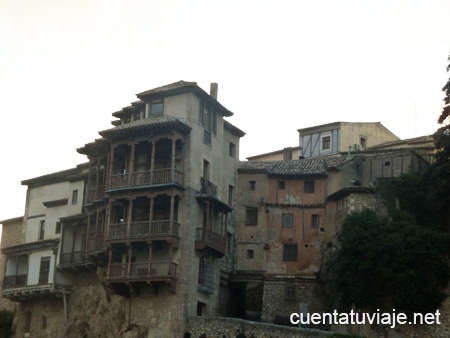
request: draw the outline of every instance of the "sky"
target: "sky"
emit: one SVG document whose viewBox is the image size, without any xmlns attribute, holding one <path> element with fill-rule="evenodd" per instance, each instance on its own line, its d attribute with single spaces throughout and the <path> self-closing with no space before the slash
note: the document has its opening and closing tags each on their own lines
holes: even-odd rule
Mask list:
<svg viewBox="0 0 450 338">
<path fill-rule="evenodd" d="M 75 150 L 99 137 L 98 131 L 111 128 L 112 114 L 136 100 L 136 93 L 181 80 L 194 81 L 208 92 L 211 81 L 219 84 L 218 100 L 235 114 L 227 120 L 247 133 L 241 140 L 240 158 L 298 145 L 298 129 L 337 121 L 360 122 L 380 122 L 402 139 L 434 133 L 438 127 L 436 120 L 442 109 L 444 94 L 441 90 L 448 79 L 446 68 L 450 51 L 450 0 L 339 0 L 293 1 L 141 0 L 0 0 L 0 152 L 2 156 L 0 182 L 0 220 L 24 215 L 26 187 L 20 184 L 23 180 L 70 168 L 88 160 Z"/>
</svg>

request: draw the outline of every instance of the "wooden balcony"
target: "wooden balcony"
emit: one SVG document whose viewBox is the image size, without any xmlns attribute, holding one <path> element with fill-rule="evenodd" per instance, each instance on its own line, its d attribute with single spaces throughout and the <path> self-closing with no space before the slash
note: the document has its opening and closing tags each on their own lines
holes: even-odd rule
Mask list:
<svg viewBox="0 0 450 338">
<path fill-rule="evenodd" d="M 176 278 L 176 271 L 177 265 L 172 262 L 142 262 L 138 263 L 132 263 L 129 265 L 125 263 L 109 263 L 108 270 L 107 280 L 114 283 L 121 282 L 145 282 L 162 281 L 172 283 Z"/>
<path fill-rule="evenodd" d="M 157 221 L 152 221 L 132 222 L 128 228 L 127 223 L 120 223 L 110 224 L 109 229 L 108 240 L 136 239 L 153 238 L 179 237 L 179 229 L 180 225 L 178 222 L 167 220 L 161 220 Z"/>
<path fill-rule="evenodd" d="M 202 178 L 201 179 L 201 193 L 209 195 L 216 197 L 217 195 L 217 186 L 209 181 L 209 180 Z"/>
<path fill-rule="evenodd" d="M 102 233 L 98 233 L 93 236 L 88 237 L 87 239 L 86 250 L 84 251 L 89 252 L 102 251 L 104 246 L 104 234 Z"/>
<path fill-rule="evenodd" d="M 26 286 L 27 284 L 27 274 L 20 274 L 22 275 L 17 275 L 5 276 L 3 280 L 3 289 L 13 288 Z"/>
<path fill-rule="evenodd" d="M 121 174 L 116 174 L 111 176 L 110 184 L 109 188 L 113 189 L 134 187 L 145 186 L 163 184 L 170 184 L 170 183 L 182 185 L 183 183 L 183 173 L 175 168 L 174 172 L 174 176 L 172 178 L 172 168 L 166 168 L 164 169 L 156 169 L 152 171 L 145 171 Z"/>
<path fill-rule="evenodd" d="M 99 185 L 96 187 L 92 187 L 88 189 L 87 200 L 86 202 L 89 203 L 95 201 L 102 200 L 100 199 L 104 198 L 105 192 L 105 185 L 103 184 L 104 185 Z"/>
<path fill-rule="evenodd" d="M 211 249 L 215 252 L 217 257 L 223 257 L 226 251 L 226 237 L 223 235 L 215 232 L 208 228 L 196 228 L 196 234 L 195 249 L 198 250 Z"/>
<path fill-rule="evenodd" d="M 73 251 L 75 252 L 62 253 L 60 254 L 60 258 L 59 262 L 58 269 L 63 270 L 85 270 L 92 264 L 85 258 L 84 251 Z"/>
</svg>

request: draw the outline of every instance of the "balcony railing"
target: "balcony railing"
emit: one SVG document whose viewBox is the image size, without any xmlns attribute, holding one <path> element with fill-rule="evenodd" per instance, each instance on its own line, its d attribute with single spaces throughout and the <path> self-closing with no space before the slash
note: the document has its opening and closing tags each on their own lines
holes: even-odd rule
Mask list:
<svg viewBox="0 0 450 338">
<path fill-rule="evenodd" d="M 5 276 L 3 280 L 3 288 L 10 288 L 26 286 L 27 284 L 27 274 L 23 274 L 19 275 Z"/>
<path fill-rule="evenodd" d="M 204 178 L 201 178 L 201 193 L 208 194 L 208 195 L 217 196 L 217 186 L 212 183 L 208 180 Z"/>
<path fill-rule="evenodd" d="M 61 253 L 60 258 L 59 265 L 63 266 L 81 264 L 85 263 L 86 261 L 85 262 L 83 251 L 73 251 L 75 252 Z"/>
<path fill-rule="evenodd" d="M 172 177 L 172 168 L 166 168 L 162 169 L 156 169 L 152 171 L 143 171 L 130 173 L 120 174 L 111 175 L 110 188 L 121 188 L 133 186 L 139 186 L 159 184 L 172 183 L 183 184 L 183 174 L 180 170 L 174 169 L 174 177 Z"/>
<path fill-rule="evenodd" d="M 102 233 L 98 233 L 97 235 L 91 236 L 87 238 L 87 242 L 86 251 L 95 251 L 102 250 L 104 242 L 104 234 Z"/>
<path fill-rule="evenodd" d="M 129 232 L 127 232 L 127 223 L 121 223 L 111 224 L 108 239 L 113 240 L 113 239 L 130 238 L 154 237 L 165 236 L 178 236 L 180 224 L 178 222 L 167 220 L 151 221 L 132 222 L 130 225 Z M 172 228 L 170 227 L 172 222 Z"/>
<path fill-rule="evenodd" d="M 215 232 L 210 229 L 206 228 L 196 228 L 196 249 L 202 249 L 207 246 L 216 250 L 224 254 L 226 247 L 226 237 L 223 235 Z"/>
<path fill-rule="evenodd" d="M 127 263 L 111 263 L 109 267 L 109 272 L 108 279 L 112 280 L 129 279 L 151 279 L 172 278 L 176 278 L 176 264 L 172 262 L 154 262 L 149 264 L 148 262 L 142 262 L 138 263 L 131 263 L 129 267 Z"/>
</svg>

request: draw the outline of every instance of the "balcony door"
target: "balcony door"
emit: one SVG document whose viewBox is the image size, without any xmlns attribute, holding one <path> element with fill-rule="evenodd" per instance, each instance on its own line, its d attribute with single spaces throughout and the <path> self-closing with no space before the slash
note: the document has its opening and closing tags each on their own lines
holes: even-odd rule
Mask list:
<svg viewBox="0 0 450 338">
<path fill-rule="evenodd" d="M 49 282 L 50 261 L 50 257 L 42 257 L 41 259 L 39 273 L 39 279 L 38 283 L 41 284 L 48 284 Z"/>
</svg>

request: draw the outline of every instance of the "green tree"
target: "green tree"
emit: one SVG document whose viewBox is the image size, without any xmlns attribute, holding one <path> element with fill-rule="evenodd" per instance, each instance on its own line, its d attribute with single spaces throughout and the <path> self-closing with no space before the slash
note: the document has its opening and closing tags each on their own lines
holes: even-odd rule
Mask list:
<svg viewBox="0 0 450 338">
<path fill-rule="evenodd" d="M 449 238 L 429 229 L 417 225 L 414 219 L 405 212 L 398 211 L 393 213 L 390 220 L 380 219 L 374 211 L 365 210 L 358 213 L 354 213 L 347 217 L 343 225 L 342 231 L 339 237 L 340 245 L 333 258 L 337 291 L 341 296 L 340 301 L 342 308 L 347 309 L 354 304 L 357 308 L 374 311 L 378 309 L 389 311 L 393 309 L 410 314 L 416 312 L 426 313 L 436 311 L 444 297 L 443 290 L 447 284 L 450 274 L 446 253 L 450 244 Z"/>
<path fill-rule="evenodd" d="M 9 338 L 12 334 L 13 314 L 12 312 L 5 310 L 0 310 L 0 338 Z"/>
</svg>

